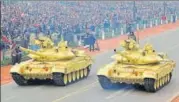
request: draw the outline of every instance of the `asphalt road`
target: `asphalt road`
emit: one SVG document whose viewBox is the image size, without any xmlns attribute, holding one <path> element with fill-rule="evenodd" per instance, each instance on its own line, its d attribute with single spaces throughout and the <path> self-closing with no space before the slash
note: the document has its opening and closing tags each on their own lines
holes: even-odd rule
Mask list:
<svg viewBox="0 0 179 102">
<path fill-rule="evenodd" d="M 103 90 L 99 84 L 97 78 L 96 74 L 98 69 L 108 63 L 112 61 L 113 60 L 109 58 L 113 55 L 113 51 L 106 52 L 95 56 L 95 62 L 92 67 L 92 69 L 88 78 L 80 81 L 78 82 L 65 87 L 59 87 L 49 84 L 42 85 L 26 86 L 20 86 L 16 85 L 13 81 L 12 83 L 1 86 L 1 102 L 120 102 L 169 102 L 171 98 L 179 92 L 179 68 L 177 68 L 179 63 L 179 28 L 177 29 L 165 32 L 162 34 L 155 36 L 149 38 L 141 41 L 141 46 L 143 46 L 145 41 L 147 41 L 153 44 L 154 48 L 158 51 L 160 51 L 167 52 L 170 58 L 176 61 L 177 65 L 175 71 L 174 69 L 173 77 L 170 83 L 166 86 L 157 92 L 155 93 L 148 93 L 144 91 L 135 89 L 130 85 L 124 85 L 119 87 L 115 89 L 107 90 Z"/>
</svg>

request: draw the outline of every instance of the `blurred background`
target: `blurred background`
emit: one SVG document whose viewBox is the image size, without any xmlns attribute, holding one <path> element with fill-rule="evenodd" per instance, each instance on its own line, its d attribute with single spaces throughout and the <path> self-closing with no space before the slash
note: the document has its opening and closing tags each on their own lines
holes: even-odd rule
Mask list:
<svg viewBox="0 0 179 102">
<path fill-rule="evenodd" d="M 2 0 L 1 3 L 1 64 L 7 64 L 11 57 L 10 50 L 13 46 L 18 45 L 35 50 L 37 50 L 39 47 L 34 44 L 33 40 L 41 36 L 48 36 L 57 44 L 60 40 L 61 34 L 68 42 L 69 46 L 74 47 L 83 46 L 88 45 L 86 34 L 93 33 L 96 39 L 106 39 L 119 36 L 130 32 L 134 32 L 140 30 L 163 24 L 170 23 L 175 23 L 179 14 L 179 1 L 30 1 L 8 0 Z"/>
</svg>

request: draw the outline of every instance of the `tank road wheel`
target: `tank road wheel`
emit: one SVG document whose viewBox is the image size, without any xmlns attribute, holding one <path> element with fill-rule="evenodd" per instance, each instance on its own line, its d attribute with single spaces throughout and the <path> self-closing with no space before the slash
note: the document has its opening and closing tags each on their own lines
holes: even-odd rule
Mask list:
<svg viewBox="0 0 179 102">
<path fill-rule="evenodd" d="M 68 83 L 68 78 L 67 74 L 64 74 L 63 80 L 65 85 Z"/>
<path fill-rule="evenodd" d="M 74 72 L 73 71 L 72 76 L 73 81 L 77 80 L 76 79 L 76 73 Z"/>
<path fill-rule="evenodd" d="M 169 81 L 169 75 L 167 73 L 166 78 L 167 84 Z"/>
<path fill-rule="evenodd" d="M 160 78 L 159 81 L 160 87 L 162 87 L 162 78 Z"/>
<path fill-rule="evenodd" d="M 163 78 L 165 78 L 165 83 L 166 85 L 168 81 L 167 80 L 167 75 Z"/>
<path fill-rule="evenodd" d="M 164 76 L 163 79 L 163 85 L 167 84 L 166 83 L 166 76 Z"/>
<path fill-rule="evenodd" d="M 70 84 L 72 80 L 72 76 L 70 72 L 68 75 L 68 81 Z"/>
<path fill-rule="evenodd" d="M 164 86 L 165 82 L 165 78 L 163 76 L 162 78 L 162 86 Z"/>
<path fill-rule="evenodd" d="M 84 75 L 83 70 L 80 70 L 80 78 L 83 78 Z"/>
<path fill-rule="evenodd" d="M 89 75 L 91 67 L 91 66 L 90 64 L 87 68 L 87 77 Z"/>
<path fill-rule="evenodd" d="M 166 84 L 168 84 L 170 82 L 172 75 L 172 73 L 170 73 L 166 75 L 166 82 L 167 80 Z"/>
<path fill-rule="evenodd" d="M 84 71 L 84 76 L 86 77 L 88 74 L 88 69 L 86 68 L 82 71 Z"/>
<path fill-rule="evenodd" d="M 168 84 L 168 73 L 166 76 L 166 80 L 167 82 L 166 83 Z"/>
<path fill-rule="evenodd" d="M 163 87 L 164 86 L 163 81 L 164 81 L 163 77 L 159 79 L 159 89 Z"/>
<path fill-rule="evenodd" d="M 170 71 L 169 78 L 169 82 L 170 82 L 172 77 L 172 73 Z"/>
<path fill-rule="evenodd" d="M 107 77 L 99 75 L 98 78 L 99 81 L 102 88 L 105 89 L 110 89 L 114 87 L 114 85 L 117 85 L 113 83 L 110 81 L 111 80 L 107 78 Z"/>
<path fill-rule="evenodd" d="M 78 71 L 76 71 L 76 79 L 78 80 L 80 77 L 80 72 Z"/>
<path fill-rule="evenodd" d="M 145 78 L 144 81 L 144 86 L 146 90 L 146 91 L 151 92 L 155 92 L 160 88 L 157 88 L 157 82 L 158 84 L 157 80 L 150 78 Z"/>
<path fill-rule="evenodd" d="M 157 80 L 157 87 L 159 90 L 160 86 L 160 82 L 161 81 Z"/>
<path fill-rule="evenodd" d="M 155 80 L 154 84 L 154 88 L 156 91 L 159 87 L 158 86 L 158 80 Z"/>
<path fill-rule="evenodd" d="M 60 86 L 64 86 L 68 84 L 68 81 L 67 74 L 59 73 L 53 73 L 53 80 L 55 85 Z"/>
<path fill-rule="evenodd" d="M 12 77 L 16 84 L 20 85 L 21 86 L 28 85 L 28 81 L 27 80 L 26 81 L 24 77 L 19 74 L 15 73 L 12 73 Z"/>
</svg>

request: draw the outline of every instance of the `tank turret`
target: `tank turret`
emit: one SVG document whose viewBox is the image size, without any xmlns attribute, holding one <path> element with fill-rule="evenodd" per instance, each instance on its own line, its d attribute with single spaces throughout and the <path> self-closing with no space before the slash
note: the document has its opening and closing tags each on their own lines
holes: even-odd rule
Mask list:
<svg viewBox="0 0 179 102">
<path fill-rule="evenodd" d="M 27 55 L 33 59 L 37 60 L 38 61 L 50 61 L 65 60 L 71 59 L 76 56 L 70 51 L 58 51 L 58 49 L 49 49 L 45 51 L 35 51 L 21 47 L 20 48 L 21 50 L 27 53 L 29 53 L 29 55 Z"/>
<path fill-rule="evenodd" d="M 67 42 L 62 39 L 64 38 L 62 38 L 57 47 L 53 46 L 54 45 L 52 41 L 50 41 L 52 40 L 46 37 L 41 37 L 38 39 L 36 39 L 35 44 L 39 45 L 41 49 L 40 49 L 37 51 L 35 51 L 21 47 L 19 48 L 23 51 L 27 53 L 29 53 L 29 55 L 28 56 L 38 61 L 52 61 L 63 60 L 67 60 L 71 59 L 75 57 L 75 55 L 72 51 L 67 45 Z"/>
<path fill-rule="evenodd" d="M 126 40 L 121 43 L 121 44 L 124 49 L 124 51 L 116 51 L 115 49 L 116 54 L 113 56 L 111 57 L 113 58 L 119 62 L 124 63 L 133 64 L 137 65 L 135 64 L 153 64 L 158 63 L 163 60 L 160 55 L 159 57 L 158 55 L 153 48 L 151 44 L 146 44 L 144 47 L 144 49 L 139 48 L 139 46 L 134 40 L 130 39 L 128 40 Z"/>
<path fill-rule="evenodd" d="M 23 47 L 19 47 L 20 49 L 21 50 L 27 53 L 32 54 L 38 56 L 42 56 L 42 54 L 38 52 L 28 49 L 27 49 Z"/>
</svg>

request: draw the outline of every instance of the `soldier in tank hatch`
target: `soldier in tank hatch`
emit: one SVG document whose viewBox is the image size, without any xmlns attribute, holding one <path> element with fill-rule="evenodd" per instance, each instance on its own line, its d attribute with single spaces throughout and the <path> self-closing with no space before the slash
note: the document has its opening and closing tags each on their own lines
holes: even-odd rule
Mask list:
<svg viewBox="0 0 179 102">
<path fill-rule="evenodd" d="M 133 39 L 134 41 L 138 40 L 136 38 L 136 34 L 135 36 L 134 32 L 132 32 L 128 35 L 128 39 Z"/>
</svg>

